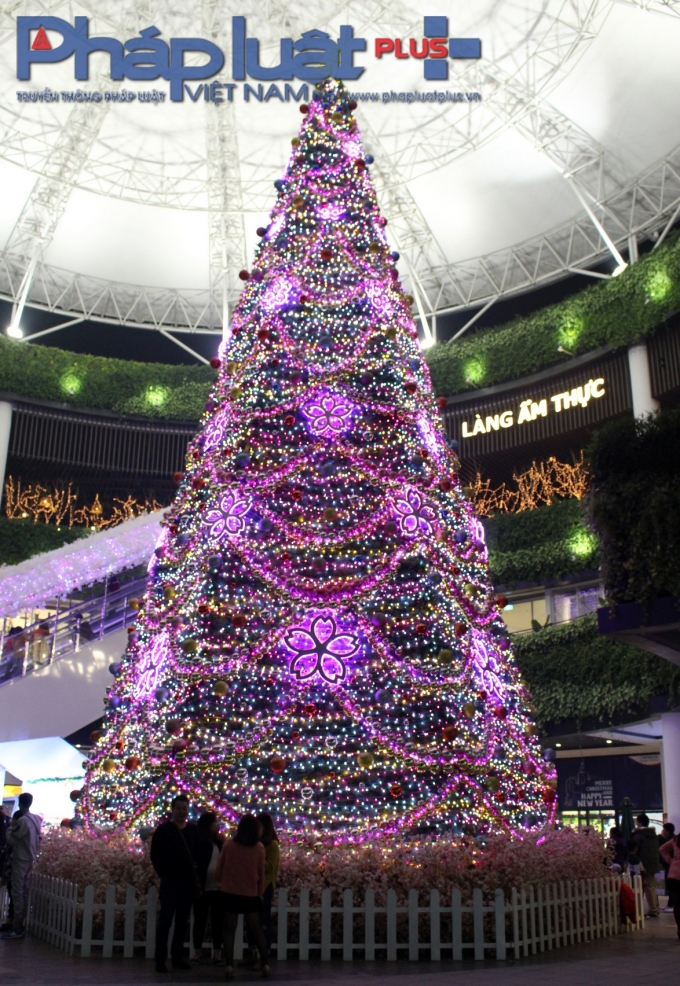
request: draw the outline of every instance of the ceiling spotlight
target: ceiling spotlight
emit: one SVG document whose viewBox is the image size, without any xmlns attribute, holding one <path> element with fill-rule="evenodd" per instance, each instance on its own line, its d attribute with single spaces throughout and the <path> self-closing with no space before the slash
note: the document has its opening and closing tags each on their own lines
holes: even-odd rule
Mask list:
<svg viewBox="0 0 680 986">
<path fill-rule="evenodd" d="M 614 742 L 610 739 L 607 739 L 606 742 L 607 745 L 610 745 Z"/>
<path fill-rule="evenodd" d="M 6 333 L 9 337 L 17 339 L 23 338 L 23 331 L 19 325 L 10 324 L 6 329 Z"/>
<path fill-rule="evenodd" d="M 624 262 L 618 265 L 613 271 L 611 277 L 615 277 L 619 275 L 627 268 L 628 264 Z"/>
</svg>

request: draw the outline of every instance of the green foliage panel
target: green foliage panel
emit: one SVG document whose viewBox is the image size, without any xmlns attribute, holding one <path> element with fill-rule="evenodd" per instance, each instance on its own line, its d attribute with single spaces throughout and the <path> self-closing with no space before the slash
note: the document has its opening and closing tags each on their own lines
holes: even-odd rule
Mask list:
<svg viewBox="0 0 680 986">
<path fill-rule="evenodd" d="M 0 518 L 0 565 L 13 565 L 39 554 L 58 548 L 90 533 L 88 528 L 63 528 L 59 529 L 55 526 L 42 523 L 35 523 L 31 520 Z"/>
<path fill-rule="evenodd" d="M 210 386 L 216 375 L 211 367 L 156 364 L 76 354 L 54 348 L 18 342 L 0 336 L 0 390 L 24 396 L 67 403 L 74 407 L 102 408 L 120 413 L 176 420 L 198 420 L 203 413 Z"/>
<path fill-rule="evenodd" d="M 495 585 L 511 586 L 523 582 L 541 583 L 549 580 L 563 578 L 582 571 L 596 569 L 599 565 L 599 552 L 597 540 L 587 526 L 584 517 L 582 503 L 577 500 L 561 500 L 535 510 L 518 513 L 498 514 L 485 520 L 490 567 Z"/>
<path fill-rule="evenodd" d="M 636 600 L 644 603 L 663 594 L 680 595 L 680 485 L 678 481 L 678 464 L 680 460 L 680 410 L 673 409 L 643 420 L 622 419 L 606 426 L 597 433 L 588 452 L 594 479 L 590 514 L 602 545 L 602 571 L 607 597 L 616 603 Z"/>
<path fill-rule="evenodd" d="M 605 345 L 626 346 L 652 332 L 673 312 L 680 308 L 680 239 L 676 235 L 659 249 L 646 255 L 616 278 L 596 283 L 578 294 L 525 317 L 520 317 L 503 326 L 490 328 L 460 339 L 432 347 L 426 355 L 436 393 L 449 395 L 522 377 L 572 358 L 558 351 L 559 346 L 574 355 L 586 353 Z"/>
<path fill-rule="evenodd" d="M 589 616 L 566 624 L 545 628 L 538 632 L 514 637 L 514 647 L 518 665 L 531 690 L 536 720 L 540 727 L 574 718 L 580 723 L 591 717 L 606 723 L 620 721 L 630 715 L 647 715 L 651 699 L 658 695 L 667 695 L 675 702 L 680 694 L 680 668 L 661 658 L 598 634 L 596 616 Z"/>
</svg>

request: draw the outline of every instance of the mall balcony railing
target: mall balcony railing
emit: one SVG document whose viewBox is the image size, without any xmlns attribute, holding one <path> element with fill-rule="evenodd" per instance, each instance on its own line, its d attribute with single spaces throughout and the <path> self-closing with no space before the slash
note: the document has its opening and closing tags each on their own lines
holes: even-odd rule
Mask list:
<svg viewBox="0 0 680 986">
<path fill-rule="evenodd" d="M 110 591 L 108 579 L 104 586 L 103 594 L 81 601 L 68 600 L 64 604 L 59 598 L 54 605 L 54 613 L 23 627 L 14 627 L 7 631 L 3 620 L 0 632 L 0 686 L 15 678 L 29 675 L 72 653 L 77 653 L 93 642 L 124 628 L 136 619 L 136 611 L 129 603 L 143 594 L 147 580 L 147 575 L 126 583 L 114 591 Z"/>
</svg>

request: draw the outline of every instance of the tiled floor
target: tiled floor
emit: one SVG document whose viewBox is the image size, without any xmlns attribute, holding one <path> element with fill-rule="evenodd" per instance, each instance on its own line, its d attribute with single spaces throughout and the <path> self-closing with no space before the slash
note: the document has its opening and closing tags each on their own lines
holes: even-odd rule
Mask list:
<svg viewBox="0 0 680 986">
<path fill-rule="evenodd" d="M 649 986 L 680 986 L 680 945 L 672 915 L 663 913 L 657 921 L 648 921 L 645 931 L 572 947 L 553 953 L 517 961 L 476 963 L 469 961 L 462 963 L 344 963 L 340 962 L 272 963 L 272 981 L 307 986 L 324 982 L 351 983 L 355 986 L 388 986 L 397 978 L 400 986 L 461 986 L 470 979 L 474 986 Z M 210 986 L 224 981 L 224 967 L 199 966 L 187 972 L 171 972 L 166 976 L 156 975 L 152 962 L 138 958 L 131 960 L 69 957 L 41 942 L 29 938 L 19 941 L 0 941 L 0 982 L 25 986 L 129 986 L 158 982 L 196 986 Z M 237 971 L 236 981 L 257 982 L 260 977 L 244 968 Z"/>
</svg>

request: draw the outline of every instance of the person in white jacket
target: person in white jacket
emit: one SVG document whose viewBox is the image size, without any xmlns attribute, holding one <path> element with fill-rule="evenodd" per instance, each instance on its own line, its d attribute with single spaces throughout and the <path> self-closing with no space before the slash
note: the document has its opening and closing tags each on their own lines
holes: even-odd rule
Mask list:
<svg viewBox="0 0 680 986">
<path fill-rule="evenodd" d="M 19 798 L 20 817 L 12 822 L 7 832 L 7 842 L 12 849 L 11 864 L 12 896 L 14 911 L 14 927 L 2 935 L 2 939 L 12 939 L 23 938 L 32 870 L 39 850 L 42 824 L 40 817 L 30 812 L 34 796 L 25 791 Z"/>
</svg>

